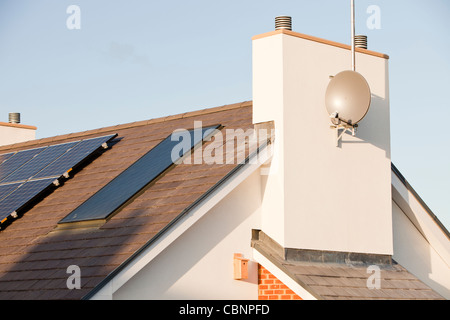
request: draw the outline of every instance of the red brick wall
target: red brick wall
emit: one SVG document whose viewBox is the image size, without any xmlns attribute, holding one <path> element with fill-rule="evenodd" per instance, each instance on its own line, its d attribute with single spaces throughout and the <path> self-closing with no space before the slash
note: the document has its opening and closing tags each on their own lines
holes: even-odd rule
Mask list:
<svg viewBox="0 0 450 320">
<path fill-rule="evenodd" d="M 262 266 L 258 264 L 258 299 L 261 300 L 303 300 L 285 285 L 278 279 Z"/>
</svg>

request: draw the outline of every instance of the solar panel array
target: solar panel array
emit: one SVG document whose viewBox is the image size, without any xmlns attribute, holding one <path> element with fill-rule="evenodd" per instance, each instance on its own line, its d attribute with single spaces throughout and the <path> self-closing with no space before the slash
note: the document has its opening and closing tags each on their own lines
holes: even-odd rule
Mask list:
<svg viewBox="0 0 450 320">
<path fill-rule="evenodd" d="M 200 128 L 189 131 L 189 137 L 182 137 L 190 140 L 184 146 L 184 148 L 175 148 L 180 142 L 176 140 L 172 141 L 172 135 L 169 136 L 139 159 L 109 183 L 101 189 L 63 219 L 60 222 L 61 224 L 75 222 L 97 220 L 105 219 L 115 212 L 146 187 L 181 158 L 194 147 L 200 143 L 207 137 L 213 134 L 219 126 Z"/>
<path fill-rule="evenodd" d="M 58 179 L 80 166 L 84 160 L 118 135 L 114 134 L 95 138 L 82 140 L 61 144 L 36 148 L 20 151 L 14 153 L 0 154 L 0 227 L 11 217 L 16 218 L 26 206 L 35 201 L 38 196 L 44 193 L 50 188 L 59 184 Z"/>
</svg>

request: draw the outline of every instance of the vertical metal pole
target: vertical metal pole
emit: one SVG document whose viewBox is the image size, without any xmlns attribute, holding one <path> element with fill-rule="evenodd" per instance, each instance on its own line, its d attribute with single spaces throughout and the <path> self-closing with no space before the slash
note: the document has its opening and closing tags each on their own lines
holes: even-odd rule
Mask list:
<svg viewBox="0 0 450 320">
<path fill-rule="evenodd" d="M 352 62 L 352 70 L 354 71 L 356 70 L 355 57 L 355 5 L 354 0 L 351 0 L 351 42 Z"/>
</svg>

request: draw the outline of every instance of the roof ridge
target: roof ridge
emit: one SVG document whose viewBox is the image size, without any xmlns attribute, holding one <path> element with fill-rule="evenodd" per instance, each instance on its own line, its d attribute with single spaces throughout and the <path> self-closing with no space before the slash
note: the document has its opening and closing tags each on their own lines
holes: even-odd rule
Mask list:
<svg viewBox="0 0 450 320">
<path fill-rule="evenodd" d="M 98 134 L 106 133 L 121 129 L 131 128 L 168 121 L 187 118 L 190 117 L 215 113 L 223 111 L 247 107 L 252 105 L 252 101 L 246 101 L 242 102 L 224 105 L 216 107 L 202 109 L 156 118 L 152 119 L 121 124 L 105 127 L 83 131 L 49 137 L 8 145 L 0 146 L 0 152 L 14 148 L 41 145 L 60 141 L 72 138 L 78 138 Z"/>
</svg>

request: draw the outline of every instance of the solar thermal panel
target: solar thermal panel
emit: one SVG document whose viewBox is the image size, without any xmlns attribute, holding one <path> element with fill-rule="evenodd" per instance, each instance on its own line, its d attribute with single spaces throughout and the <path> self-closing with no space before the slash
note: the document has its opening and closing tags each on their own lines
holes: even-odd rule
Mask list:
<svg viewBox="0 0 450 320">
<path fill-rule="evenodd" d="M 105 219 L 147 186 L 165 171 L 180 159 L 197 144 L 201 143 L 202 139 L 213 132 L 218 126 L 203 128 L 189 131 L 190 139 L 190 143 L 188 148 L 181 148 L 178 154 L 172 152 L 180 141 L 172 141 L 172 136 L 169 136 L 143 156 L 95 194 L 82 204 L 70 214 L 60 221 L 60 223 Z"/>
</svg>

